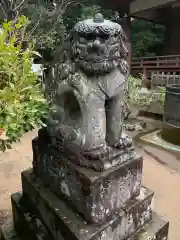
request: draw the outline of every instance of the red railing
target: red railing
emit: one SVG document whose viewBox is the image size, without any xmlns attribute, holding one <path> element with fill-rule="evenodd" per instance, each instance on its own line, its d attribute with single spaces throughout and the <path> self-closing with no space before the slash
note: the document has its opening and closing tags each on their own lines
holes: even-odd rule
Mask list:
<svg viewBox="0 0 180 240">
<path fill-rule="evenodd" d="M 154 71 L 167 72 L 180 72 L 180 55 L 168 55 L 166 56 L 147 57 L 140 58 L 136 58 L 132 59 L 131 69 L 132 73 L 135 72 L 144 73 L 145 71 L 150 72 Z"/>
</svg>

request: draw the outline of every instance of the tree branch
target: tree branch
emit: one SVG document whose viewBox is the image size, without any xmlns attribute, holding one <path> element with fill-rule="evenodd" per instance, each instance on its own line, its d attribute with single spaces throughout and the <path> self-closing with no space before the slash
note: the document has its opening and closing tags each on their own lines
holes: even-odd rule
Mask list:
<svg viewBox="0 0 180 240">
<path fill-rule="evenodd" d="M 25 1 L 26 0 L 22 0 L 20 4 L 16 6 L 13 10 L 14 11 L 18 10 L 20 7 L 24 5 Z"/>
</svg>

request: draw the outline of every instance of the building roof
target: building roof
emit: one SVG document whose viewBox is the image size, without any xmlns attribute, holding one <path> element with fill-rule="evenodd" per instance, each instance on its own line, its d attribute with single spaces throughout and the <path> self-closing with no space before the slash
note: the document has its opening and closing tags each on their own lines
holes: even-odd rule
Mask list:
<svg viewBox="0 0 180 240">
<path fill-rule="evenodd" d="M 101 5 L 104 7 L 113 9 L 124 12 L 125 11 L 129 10 L 130 5 L 130 1 L 131 2 L 135 0 L 100 0 Z"/>
<path fill-rule="evenodd" d="M 170 12 L 170 9 L 175 8 L 179 8 L 180 10 L 180 0 L 100 0 L 101 5 L 104 7 L 114 9 L 122 13 L 127 12 L 125 13 L 130 12 L 131 16 L 134 17 L 146 20 L 154 21 L 154 22 L 162 24 L 166 21 L 167 17 Z"/>
<path fill-rule="evenodd" d="M 180 0 L 134 0 L 130 5 L 130 10 L 131 16 L 142 19 L 147 20 L 153 21 L 157 23 L 164 24 L 167 19 L 170 15 L 171 10 L 176 8 L 177 9 L 179 8 L 180 10 Z"/>
</svg>

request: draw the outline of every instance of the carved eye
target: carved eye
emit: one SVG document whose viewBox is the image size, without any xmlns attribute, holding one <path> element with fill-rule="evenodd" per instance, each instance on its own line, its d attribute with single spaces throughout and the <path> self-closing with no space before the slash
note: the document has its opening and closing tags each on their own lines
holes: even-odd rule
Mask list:
<svg viewBox="0 0 180 240">
<path fill-rule="evenodd" d="M 81 44 L 85 44 L 86 43 L 86 39 L 84 37 L 80 37 L 79 41 Z"/>
</svg>

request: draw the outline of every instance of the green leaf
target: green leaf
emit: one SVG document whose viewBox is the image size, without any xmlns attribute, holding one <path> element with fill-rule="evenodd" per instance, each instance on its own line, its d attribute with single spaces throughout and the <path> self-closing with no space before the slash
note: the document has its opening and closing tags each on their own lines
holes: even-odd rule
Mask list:
<svg viewBox="0 0 180 240">
<path fill-rule="evenodd" d="M 30 46 L 28 51 L 22 51 L 21 47 L 21 43 L 16 46 L 13 44 L 18 41 L 20 35 L 26 36 L 26 32 L 25 32 L 27 21 L 26 17 L 22 16 L 16 20 L 15 25 L 11 22 L 6 22 L 3 24 L 4 28 L 3 34 L 0 34 L 0 86 L 4 86 L 0 90 L 0 127 L 6 131 L 6 135 L 8 136 L 8 140 L 4 141 L 0 140 L 0 149 L 3 151 L 11 147 L 12 142 L 18 140 L 22 136 L 24 132 L 31 130 L 39 124 L 40 119 L 44 117 L 47 113 L 49 108 L 47 102 L 42 95 L 40 87 L 38 83 L 38 78 L 36 74 L 32 72 L 32 67 L 33 57 L 34 53 L 38 54 L 33 48 L 33 44 L 29 44 Z M 4 42 L 7 41 L 7 35 L 8 37 L 8 42 Z"/>
<path fill-rule="evenodd" d="M 32 54 L 37 56 L 41 58 L 42 58 L 42 55 L 36 51 L 32 51 Z"/>
</svg>

